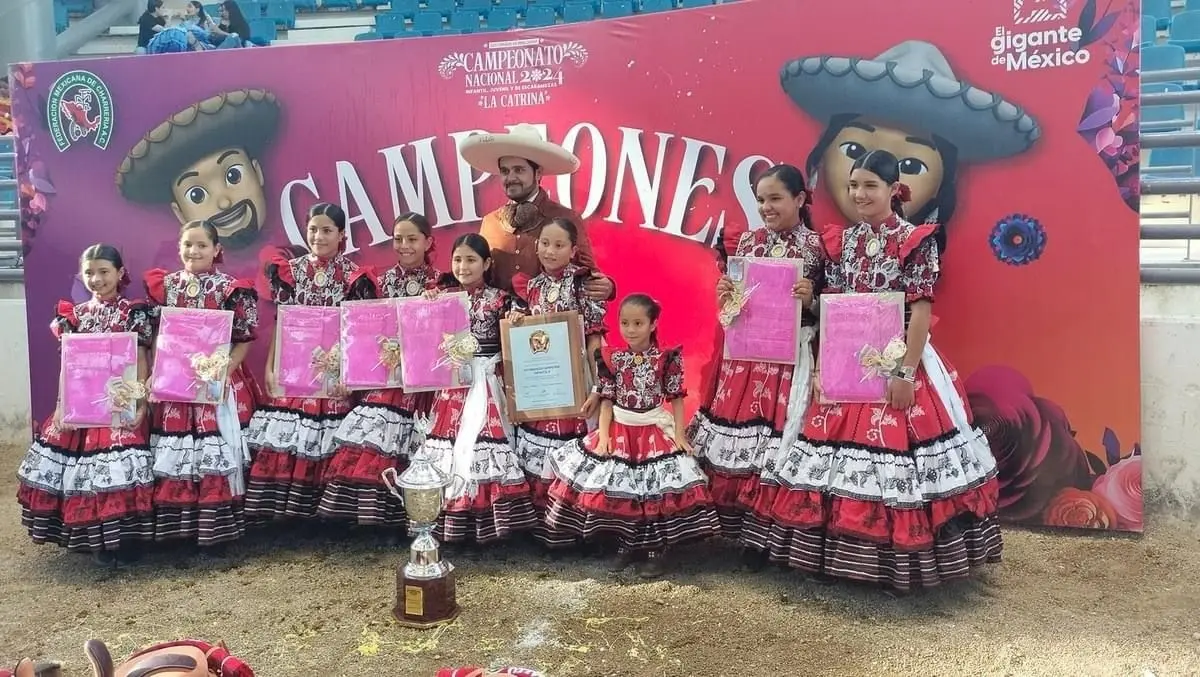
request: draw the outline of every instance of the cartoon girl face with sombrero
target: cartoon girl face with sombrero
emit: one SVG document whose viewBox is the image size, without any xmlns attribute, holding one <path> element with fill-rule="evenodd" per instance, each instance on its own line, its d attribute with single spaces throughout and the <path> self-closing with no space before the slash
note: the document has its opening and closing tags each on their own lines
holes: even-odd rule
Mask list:
<svg viewBox="0 0 1200 677">
<path fill-rule="evenodd" d="M 873 58 L 822 56 L 804 57 L 788 62 L 781 71 L 781 87 L 796 104 L 826 126 L 806 162 L 812 189 L 822 182 L 845 218 L 857 222 L 858 215 L 846 185 L 854 160 L 872 150 L 885 149 L 900 159 L 901 180 L 909 186 L 913 200 L 904 206 L 911 222 L 935 221 L 944 226 L 938 230 L 939 246 L 944 247 L 945 232 L 956 205 L 958 164 L 992 161 L 1026 152 L 1042 133 L 1035 120 L 1016 105 L 999 96 L 959 81 L 939 48 L 925 41 L 906 41 Z"/>
<path fill-rule="evenodd" d="M 277 133 L 281 109 L 273 93 L 257 89 L 243 89 L 220 93 L 178 112 L 146 134 L 131 150 L 118 169 L 115 182 L 123 196 L 130 201 L 149 204 L 168 204 L 181 224 L 203 220 L 217 229 L 223 246 L 232 249 L 245 248 L 256 240 L 268 214 L 264 176 L 260 158 Z"/>
</svg>

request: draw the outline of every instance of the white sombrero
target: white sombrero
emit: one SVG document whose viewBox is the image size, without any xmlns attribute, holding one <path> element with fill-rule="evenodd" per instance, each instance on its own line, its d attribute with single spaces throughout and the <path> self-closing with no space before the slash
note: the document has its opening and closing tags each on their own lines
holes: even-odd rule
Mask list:
<svg viewBox="0 0 1200 677">
<path fill-rule="evenodd" d="M 942 52 L 929 42 L 911 40 L 896 45 L 873 59 L 856 57 L 812 56 L 793 60 L 784 65 L 781 74 L 781 86 L 793 101 L 822 123 L 827 123 L 833 115 L 850 113 L 879 117 L 910 128 L 931 130 L 957 147 L 960 160 L 980 162 L 1016 155 L 1030 148 L 1042 133 L 1037 122 L 1019 106 L 1001 96 L 963 82 L 954 73 Z"/>
<path fill-rule="evenodd" d="M 495 134 L 491 133 L 475 134 L 463 141 L 460 151 L 462 158 L 476 170 L 493 174 L 497 172 L 499 159 L 503 157 L 516 157 L 525 159 L 537 164 L 545 175 L 573 174 L 580 168 L 580 160 L 574 154 L 559 146 L 544 140 L 533 125 L 522 123 L 513 127 L 509 133 Z"/>
</svg>

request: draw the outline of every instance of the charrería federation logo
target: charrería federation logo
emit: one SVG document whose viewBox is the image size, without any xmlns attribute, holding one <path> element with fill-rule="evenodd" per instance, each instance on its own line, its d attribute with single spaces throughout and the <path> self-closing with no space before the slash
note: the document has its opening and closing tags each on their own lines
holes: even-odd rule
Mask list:
<svg viewBox="0 0 1200 677">
<path fill-rule="evenodd" d="M 46 113 L 52 139 L 58 151 L 63 152 L 73 145 L 91 137 L 93 146 L 106 150 L 112 135 L 114 116 L 113 100 L 107 85 L 96 75 L 88 71 L 74 70 L 65 73 L 56 80 L 50 90 Z"/>
</svg>

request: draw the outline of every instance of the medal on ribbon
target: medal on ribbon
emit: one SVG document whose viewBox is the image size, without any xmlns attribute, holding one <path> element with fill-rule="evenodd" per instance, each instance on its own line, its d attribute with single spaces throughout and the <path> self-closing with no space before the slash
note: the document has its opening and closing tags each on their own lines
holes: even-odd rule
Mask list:
<svg viewBox="0 0 1200 677">
<path fill-rule="evenodd" d="M 783 257 L 786 252 L 786 246 L 782 243 L 777 243 L 771 247 L 769 253 L 771 257 L 778 258 Z"/>
<path fill-rule="evenodd" d="M 325 287 L 328 281 L 328 275 L 324 269 L 319 269 L 321 270 L 317 270 L 314 276 L 314 282 L 317 287 Z"/>
<path fill-rule="evenodd" d="M 404 291 L 406 296 L 417 296 L 422 291 L 422 285 L 417 279 L 410 279 L 405 283 Z"/>
<path fill-rule="evenodd" d="M 556 282 L 547 290 L 546 297 L 546 301 L 550 304 L 556 303 L 560 296 L 561 290 L 560 292 L 561 283 Z"/>
<path fill-rule="evenodd" d="M 195 276 L 189 276 L 188 282 L 185 286 L 185 294 L 188 298 L 193 299 L 197 298 L 200 294 L 201 288 L 199 281 Z"/>
</svg>

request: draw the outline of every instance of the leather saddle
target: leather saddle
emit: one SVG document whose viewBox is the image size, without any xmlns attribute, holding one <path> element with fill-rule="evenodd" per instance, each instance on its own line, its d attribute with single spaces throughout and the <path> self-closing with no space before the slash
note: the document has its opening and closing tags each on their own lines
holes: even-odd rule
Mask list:
<svg viewBox="0 0 1200 677">
<path fill-rule="evenodd" d="M 0 668 L 0 677 L 61 677 L 61 667 L 58 663 L 52 662 L 47 662 L 35 663 L 31 660 L 25 659 L 19 662 L 16 667 L 11 670 Z"/>
<path fill-rule="evenodd" d="M 84 650 L 92 670 L 93 677 L 255 677 L 252 669 L 240 660 L 230 655 L 223 643 L 211 644 L 195 640 L 183 640 L 155 645 L 139 651 L 119 663 L 114 662 L 110 652 L 102 641 L 90 640 L 85 643 Z M 37 663 L 25 658 L 12 670 L 0 669 L 0 677 L 62 677 L 59 663 L 47 662 Z"/>
</svg>

